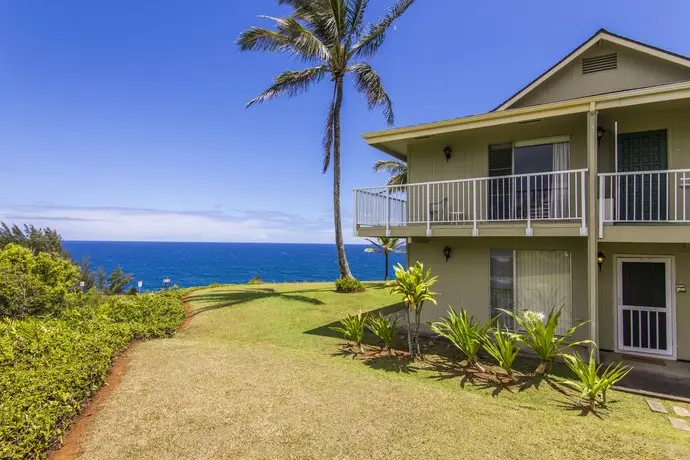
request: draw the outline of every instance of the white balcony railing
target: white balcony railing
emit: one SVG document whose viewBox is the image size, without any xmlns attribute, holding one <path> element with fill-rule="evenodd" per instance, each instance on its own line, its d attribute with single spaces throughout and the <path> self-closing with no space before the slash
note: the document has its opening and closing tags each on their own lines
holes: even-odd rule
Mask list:
<svg viewBox="0 0 690 460">
<path fill-rule="evenodd" d="M 586 220 L 585 169 L 435 182 L 417 183 L 395 186 L 354 189 L 355 210 L 354 214 L 355 230 L 360 227 L 384 227 L 388 236 L 392 227 L 426 225 L 426 234 L 431 235 L 433 225 L 472 225 L 474 236 L 478 235 L 480 224 L 492 222 L 526 222 L 526 235 L 532 235 L 532 222 L 561 221 L 581 221 L 581 234 L 586 235 Z"/>
<path fill-rule="evenodd" d="M 599 174 L 599 201 L 600 231 L 603 231 L 603 224 L 624 223 L 690 223 L 690 203 L 688 199 L 688 189 L 690 189 L 690 169 L 626 172 Z"/>
</svg>

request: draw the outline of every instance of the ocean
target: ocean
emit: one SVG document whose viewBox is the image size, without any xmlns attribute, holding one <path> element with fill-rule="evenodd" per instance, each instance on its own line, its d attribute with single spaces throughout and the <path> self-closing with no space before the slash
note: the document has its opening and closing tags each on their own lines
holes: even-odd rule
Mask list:
<svg viewBox="0 0 690 460">
<path fill-rule="evenodd" d="M 163 278 L 170 277 L 171 283 L 183 287 L 202 286 L 214 283 L 245 283 L 257 275 L 267 282 L 332 281 L 338 277 L 335 244 L 233 243 L 192 243 L 64 241 L 64 245 L 77 263 L 84 257 L 89 257 L 92 270 L 102 265 L 108 273 L 118 265 L 127 273 L 132 273 L 137 281 L 143 281 L 143 290 L 155 290 L 161 288 Z M 384 255 L 364 253 L 365 245 L 346 245 L 348 260 L 354 276 L 363 281 L 382 280 L 384 272 Z M 389 278 L 393 271 L 393 265 L 399 263 L 405 264 L 405 254 L 391 254 Z"/>
</svg>

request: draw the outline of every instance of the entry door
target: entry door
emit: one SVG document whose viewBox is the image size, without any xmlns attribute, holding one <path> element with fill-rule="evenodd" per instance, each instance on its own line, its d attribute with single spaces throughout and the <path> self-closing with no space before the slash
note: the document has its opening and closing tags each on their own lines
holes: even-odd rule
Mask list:
<svg viewBox="0 0 690 460">
<path fill-rule="evenodd" d="M 663 257 L 653 258 L 618 258 L 617 324 L 618 336 L 618 349 L 622 351 L 671 356 L 673 355 L 674 326 L 673 321 L 672 258 Z"/>
<path fill-rule="evenodd" d="M 667 208 L 667 179 L 665 174 L 634 174 L 620 177 L 620 207 L 622 219 L 628 221 L 661 221 L 666 220 Z M 660 171 L 667 169 L 667 139 L 665 130 L 647 132 L 619 134 L 618 172 Z"/>
</svg>

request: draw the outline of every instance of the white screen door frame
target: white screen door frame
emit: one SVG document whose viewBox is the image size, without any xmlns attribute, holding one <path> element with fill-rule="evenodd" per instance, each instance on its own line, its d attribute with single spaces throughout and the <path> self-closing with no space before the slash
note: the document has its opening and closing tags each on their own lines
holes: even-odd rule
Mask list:
<svg viewBox="0 0 690 460">
<path fill-rule="evenodd" d="M 616 265 L 616 287 L 614 291 L 615 309 L 614 313 L 615 317 L 616 351 L 631 354 L 639 354 L 645 356 L 653 356 L 666 359 L 676 359 L 676 346 L 675 339 L 676 325 L 675 302 L 675 261 L 673 256 L 635 255 L 615 255 Z M 666 309 L 649 306 L 629 306 L 623 304 L 623 263 L 665 263 L 665 279 Z M 652 328 L 656 325 L 652 318 L 659 320 L 659 313 L 666 313 L 666 349 L 659 349 L 659 328 L 652 332 Z M 624 314 L 628 310 L 627 321 L 631 321 L 631 337 L 628 344 L 624 343 L 624 330 L 623 326 Z M 633 331 L 633 316 L 638 314 L 637 329 Z M 646 317 L 648 326 L 646 331 L 642 326 L 642 314 Z M 647 347 L 642 346 L 642 334 L 647 334 Z M 655 333 L 657 347 L 651 347 L 653 333 Z M 638 346 L 633 346 L 635 332 L 638 336 Z"/>
</svg>

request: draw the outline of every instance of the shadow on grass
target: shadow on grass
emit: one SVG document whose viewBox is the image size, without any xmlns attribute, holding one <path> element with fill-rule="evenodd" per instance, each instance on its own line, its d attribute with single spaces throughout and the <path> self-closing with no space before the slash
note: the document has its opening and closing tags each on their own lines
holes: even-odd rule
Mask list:
<svg viewBox="0 0 690 460">
<path fill-rule="evenodd" d="M 211 304 L 196 309 L 191 313 L 191 317 L 206 312 L 236 306 L 250 301 L 272 298 L 279 298 L 290 301 L 294 301 L 306 303 L 314 305 L 325 305 L 320 299 L 303 295 L 303 293 L 309 291 L 277 291 L 272 288 L 262 288 L 258 287 L 245 290 L 226 292 L 213 292 L 206 294 L 190 295 L 189 300 L 203 302 L 208 302 Z"/>
<path fill-rule="evenodd" d="M 417 370 L 413 365 L 413 361 L 408 357 L 392 356 L 382 356 L 378 357 L 367 358 L 364 362 L 364 364 L 372 369 L 404 374 L 412 374 L 417 372 Z"/>
<path fill-rule="evenodd" d="M 323 336 L 323 337 L 342 338 L 342 334 L 334 331 L 330 328 L 340 326 L 341 324 L 340 320 L 321 326 L 304 332 L 305 334 Z M 395 303 L 369 312 L 369 314 L 377 315 L 380 313 L 385 316 L 390 314 L 394 314 L 404 309 L 404 306 L 400 303 Z M 362 343 L 366 345 L 375 346 L 379 344 L 379 339 L 367 330 Z M 394 345 L 395 346 L 399 345 L 398 341 Z"/>
</svg>

